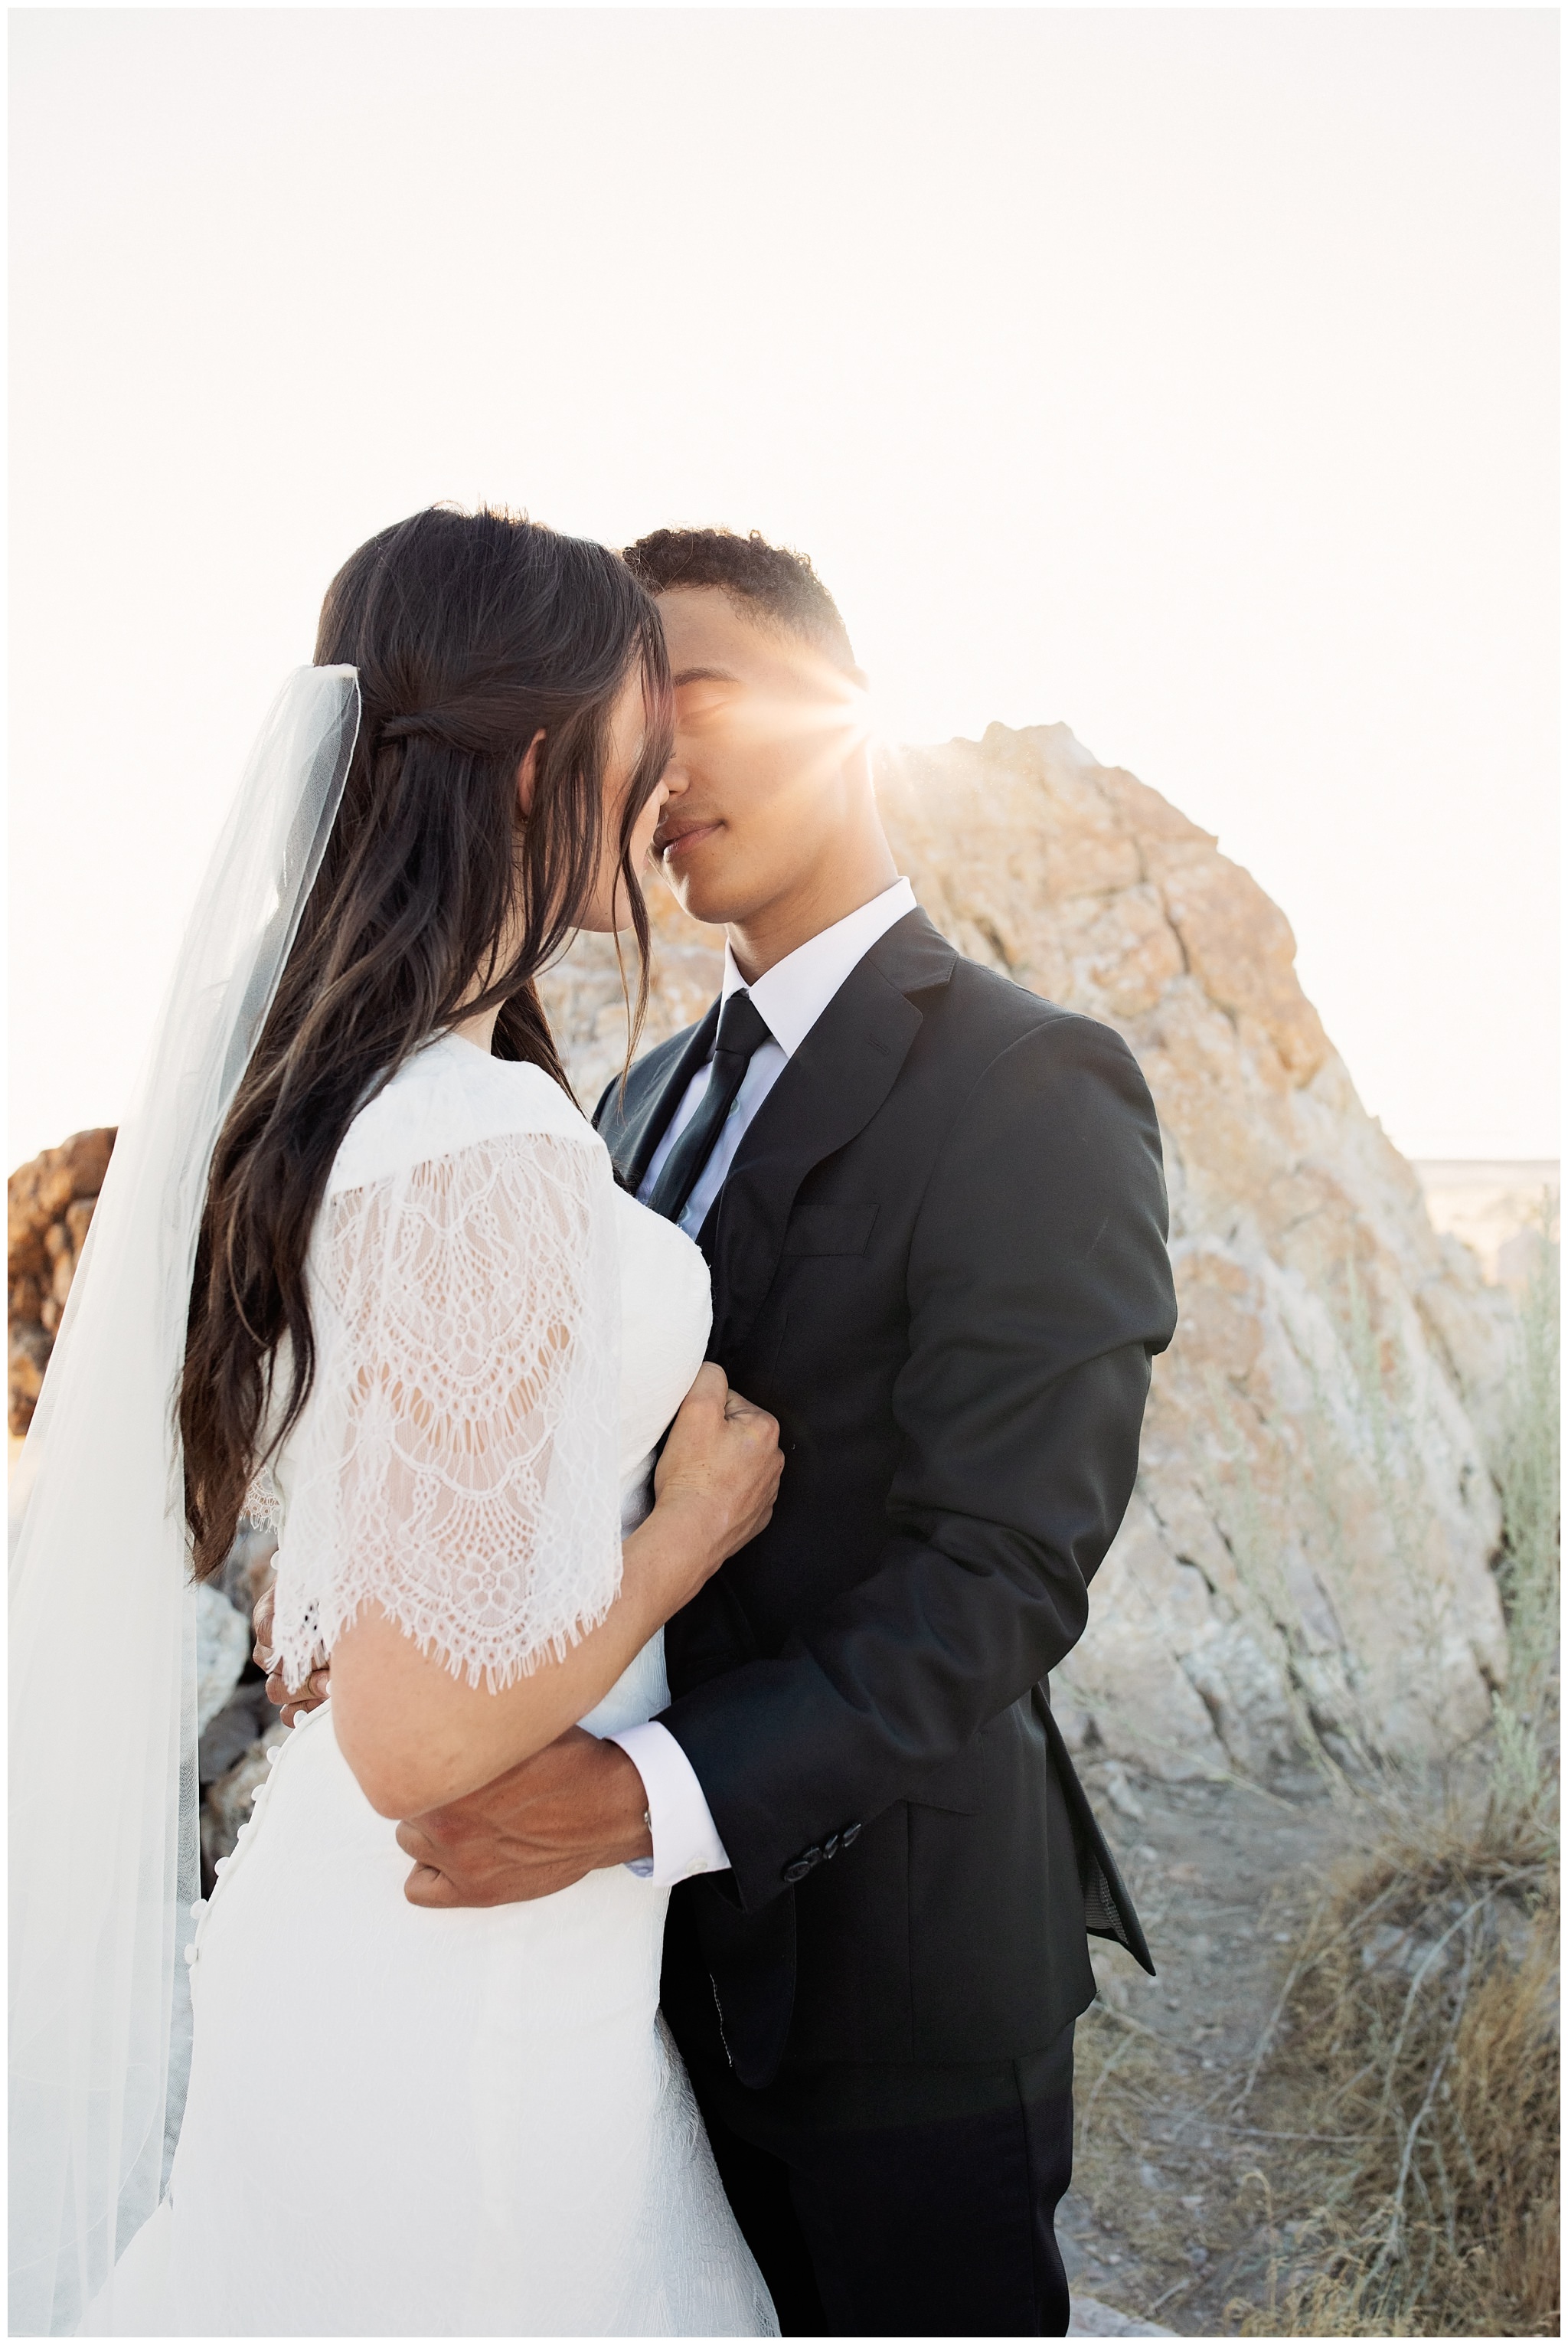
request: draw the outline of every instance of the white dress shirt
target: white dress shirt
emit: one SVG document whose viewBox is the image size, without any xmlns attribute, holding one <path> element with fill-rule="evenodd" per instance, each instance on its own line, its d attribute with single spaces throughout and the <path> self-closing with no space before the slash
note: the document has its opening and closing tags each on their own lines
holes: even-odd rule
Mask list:
<svg viewBox="0 0 1568 2345">
<path fill-rule="evenodd" d="M 902 878 L 883 893 L 796 949 L 749 986 L 750 998 L 773 1038 L 755 1050 L 729 1114 L 680 1217 L 680 1225 L 695 1238 L 731 1167 L 742 1137 L 784 1067 L 861 959 L 890 928 L 917 908 L 910 882 Z M 694 1771 L 677 1741 L 654 1720 L 610 1737 L 634 1761 L 645 1790 L 653 1844 L 653 1858 L 636 1861 L 631 1869 L 663 1886 L 698 1873 L 728 1869 L 729 1862 Z M 711 1075 L 712 1060 L 693 1077 L 656 1149 L 637 1193 L 646 1203 L 680 1134 L 701 1105 Z M 746 985 L 726 944 L 722 1000 Z"/>
</svg>

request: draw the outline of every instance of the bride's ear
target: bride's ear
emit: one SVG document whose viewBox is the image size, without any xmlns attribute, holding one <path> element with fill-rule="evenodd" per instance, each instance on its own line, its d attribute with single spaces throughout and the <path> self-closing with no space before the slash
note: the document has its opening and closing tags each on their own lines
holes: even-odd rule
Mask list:
<svg viewBox="0 0 1568 2345">
<path fill-rule="evenodd" d="M 539 755 L 545 735 L 541 727 L 533 736 L 518 769 L 517 779 L 517 797 L 520 819 L 526 820 L 530 814 L 536 783 Z"/>
</svg>

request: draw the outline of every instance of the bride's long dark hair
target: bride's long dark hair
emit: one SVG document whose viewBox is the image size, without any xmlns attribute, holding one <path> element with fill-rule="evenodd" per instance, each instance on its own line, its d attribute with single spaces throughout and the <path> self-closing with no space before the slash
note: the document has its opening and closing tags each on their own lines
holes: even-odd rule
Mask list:
<svg viewBox="0 0 1568 2345">
<path fill-rule="evenodd" d="M 629 843 L 671 751 L 670 675 L 654 604 L 613 553 L 500 512 L 431 508 L 379 534 L 351 557 L 328 589 L 315 662 L 358 669 L 363 716 L 339 814 L 273 1005 L 215 1151 L 198 1245 L 179 1406 L 187 1515 L 198 1578 L 211 1576 L 229 1552 L 251 1477 L 297 1420 L 313 1379 L 314 1351 L 304 1274 L 309 1238 L 335 1154 L 359 1107 L 422 1044 L 455 1020 L 499 1003 L 494 1054 L 536 1063 L 570 1091 L 534 987 L 537 975 L 563 949 L 590 903 L 602 859 L 610 717 L 628 677 L 641 673 L 647 713 L 644 746 L 620 815 L 620 872 L 638 949 L 633 1032 L 647 998 L 648 921 Z M 517 770 L 541 731 L 530 814 L 518 819 Z M 287 1336 L 288 1384 L 272 1410 L 271 1374 Z"/>
</svg>

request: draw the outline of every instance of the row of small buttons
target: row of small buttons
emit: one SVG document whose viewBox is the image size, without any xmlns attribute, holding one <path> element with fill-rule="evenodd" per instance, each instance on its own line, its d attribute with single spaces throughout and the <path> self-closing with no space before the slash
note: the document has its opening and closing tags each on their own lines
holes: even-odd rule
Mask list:
<svg viewBox="0 0 1568 2345">
<path fill-rule="evenodd" d="M 228 1856 L 216 1860 L 213 1869 L 216 1876 L 224 1873 L 238 1853 L 239 1845 L 248 1837 L 258 1818 L 258 1812 L 270 1787 L 270 1774 L 248 1793 L 253 1811 L 251 1819 L 239 1829 L 235 1850 Z M 282 1757 L 282 1745 L 272 1745 L 266 1750 L 266 1764 L 270 1771 Z M 184 1947 L 184 1960 L 193 1968 L 198 1960 L 199 1949 L 197 1940 Z M 199 1898 L 190 1910 L 191 1917 L 199 1924 L 207 1913 L 208 1901 Z M 299 1712 L 292 1722 L 297 1731 L 305 1724 L 307 1713 Z"/>
<path fill-rule="evenodd" d="M 861 1832 L 862 1825 L 856 1822 L 830 1835 L 820 1844 L 814 1844 L 783 1868 L 783 1879 L 792 1886 L 803 1880 L 821 1863 L 831 1860 L 840 1850 L 851 1847 Z"/>
</svg>

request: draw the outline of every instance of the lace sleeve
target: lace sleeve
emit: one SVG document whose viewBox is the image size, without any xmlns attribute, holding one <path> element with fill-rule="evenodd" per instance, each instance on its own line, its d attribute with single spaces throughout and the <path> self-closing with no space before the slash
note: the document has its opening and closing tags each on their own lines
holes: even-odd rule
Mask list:
<svg viewBox="0 0 1568 2345">
<path fill-rule="evenodd" d="M 564 1650 L 602 1619 L 620 1588 L 621 1560 L 617 1474 L 619 1282 L 608 1160 L 594 1142 L 512 1132 L 327 1198 L 312 1246 L 312 1305 L 318 1349 L 317 1376 L 300 1429 L 279 1561 L 276 1643 L 294 1683 L 371 1599 L 454 1673 L 497 1689 Z"/>
</svg>

